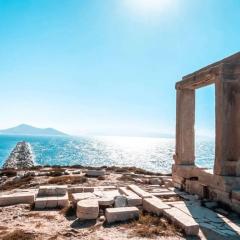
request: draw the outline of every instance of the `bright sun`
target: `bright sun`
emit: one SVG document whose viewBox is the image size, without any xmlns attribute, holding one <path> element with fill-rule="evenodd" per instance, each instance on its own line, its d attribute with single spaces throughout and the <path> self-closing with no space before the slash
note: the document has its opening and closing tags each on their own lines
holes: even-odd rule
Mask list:
<svg viewBox="0 0 240 240">
<path fill-rule="evenodd" d="M 176 0 L 124 0 L 125 4 L 130 10 L 139 15 L 155 15 L 167 10 L 174 5 Z"/>
</svg>

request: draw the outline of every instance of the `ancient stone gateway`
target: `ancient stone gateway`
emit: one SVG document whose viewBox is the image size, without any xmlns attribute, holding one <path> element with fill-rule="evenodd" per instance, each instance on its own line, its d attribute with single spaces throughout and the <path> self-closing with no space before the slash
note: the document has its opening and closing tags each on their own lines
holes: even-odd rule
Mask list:
<svg viewBox="0 0 240 240">
<path fill-rule="evenodd" d="M 226 204 L 240 213 L 240 53 L 231 56 L 184 77 L 181 81 L 176 83 L 177 99 L 176 136 L 176 151 L 174 157 L 175 163 L 173 166 L 173 178 L 175 186 L 183 189 L 191 193 L 197 194 L 204 198 L 209 198 Z M 215 114 L 216 118 L 215 154 L 215 159 L 213 171 L 196 167 L 195 162 L 195 135 L 194 131 L 195 119 L 195 93 L 196 89 L 206 86 L 211 84 L 215 84 Z"/>
</svg>

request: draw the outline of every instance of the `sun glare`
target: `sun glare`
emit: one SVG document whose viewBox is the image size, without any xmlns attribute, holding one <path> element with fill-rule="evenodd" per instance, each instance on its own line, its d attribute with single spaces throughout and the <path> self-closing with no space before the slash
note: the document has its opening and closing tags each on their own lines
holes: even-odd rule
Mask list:
<svg viewBox="0 0 240 240">
<path fill-rule="evenodd" d="M 177 0 L 124 0 L 125 4 L 129 10 L 130 10 L 136 14 L 138 15 L 142 15 L 149 16 L 149 15 L 153 16 L 154 15 L 158 15 L 169 10 L 169 8 L 171 8 L 176 5 Z"/>
</svg>

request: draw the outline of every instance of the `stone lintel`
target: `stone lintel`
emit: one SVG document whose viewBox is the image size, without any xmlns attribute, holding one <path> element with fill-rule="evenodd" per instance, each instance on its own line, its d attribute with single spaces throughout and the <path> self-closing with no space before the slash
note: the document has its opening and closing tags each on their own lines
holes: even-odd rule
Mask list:
<svg viewBox="0 0 240 240">
<path fill-rule="evenodd" d="M 182 81 L 176 83 L 176 86 L 175 86 L 177 90 L 186 89 L 190 89 L 194 90 L 211 84 L 215 83 L 218 78 L 220 73 L 221 65 L 217 65 L 219 66 L 215 66 L 209 69 L 205 69 L 199 72 L 194 73 L 185 77 L 183 77 Z"/>
<path fill-rule="evenodd" d="M 185 89 L 183 88 L 191 89 L 195 89 L 206 86 L 212 84 L 217 80 L 220 75 L 224 65 L 226 67 L 224 67 L 226 75 L 230 73 L 232 74 L 239 73 L 240 67 L 239 69 L 240 59 L 240 52 L 237 53 L 212 64 L 209 65 L 191 74 L 184 76 L 182 80 L 176 83 L 176 89 Z"/>
</svg>

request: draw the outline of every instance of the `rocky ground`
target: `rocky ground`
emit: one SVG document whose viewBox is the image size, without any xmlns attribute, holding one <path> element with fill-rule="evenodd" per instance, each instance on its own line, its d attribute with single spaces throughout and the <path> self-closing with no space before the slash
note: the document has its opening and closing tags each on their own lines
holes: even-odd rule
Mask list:
<svg viewBox="0 0 240 240">
<path fill-rule="evenodd" d="M 24 189 L 35 191 L 41 185 L 55 184 L 72 186 L 79 185 L 87 187 L 112 186 L 113 185 L 119 187 L 131 184 L 136 184 L 146 191 L 159 196 L 165 202 L 177 202 L 181 204 L 190 203 L 197 203 L 195 209 L 200 209 L 199 212 L 205 209 L 200 220 L 206 225 L 214 226 L 212 228 L 208 226 L 209 232 L 202 228 L 198 237 L 186 237 L 182 231 L 172 223 L 167 221 L 164 217 L 157 217 L 141 211 L 139 220 L 109 225 L 105 222 L 102 213 L 97 220 L 81 221 L 76 217 L 76 210 L 72 206 L 62 209 L 56 209 L 36 211 L 33 205 L 25 204 L 21 204 L 10 206 L 0 207 L 0 239 L 6 240 L 13 239 L 23 240 L 32 239 L 57 239 L 110 240 L 115 239 L 119 240 L 130 239 L 194 239 L 232 239 L 230 238 L 224 238 L 224 234 L 227 230 L 230 235 L 240 230 L 238 223 L 234 222 L 230 229 L 223 225 L 223 221 L 230 221 L 222 215 L 216 219 L 217 213 L 200 206 L 201 202 L 194 196 L 190 196 L 186 194 L 176 194 L 172 186 L 171 176 L 163 176 L 147 172 L 143 170 L 134 168 L 116 168 L 118 167 L 105 168 L 106 175 L 98 177 L 89 177 L 85 174 L 87 169 L 80 166 L 76 166 L 72 168 L 68 167 L 36 167 L 29 170 L 2 170 L 0 173 L 0 196 L 7 193 L 20 191 Z M 205 219 L 203 215 L 210 215 L 214 213 L 211 219 Z M 222 235 L 215 234 L 214 231 L 223 231 Z M 235 220 L 239 219 L 235 215 Z"/>
<path fill-rule="evenodd" d="M 30 144 L 26 142 L 18 142 L 16 146 L 11 153 L 9 157 L 6 161 L 3 167 L 4 168 L 26 168 L 33 167 L 34 165 L 34 158 Z"/>
</svg>

